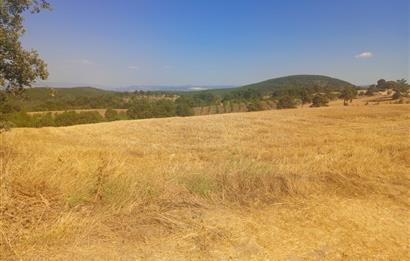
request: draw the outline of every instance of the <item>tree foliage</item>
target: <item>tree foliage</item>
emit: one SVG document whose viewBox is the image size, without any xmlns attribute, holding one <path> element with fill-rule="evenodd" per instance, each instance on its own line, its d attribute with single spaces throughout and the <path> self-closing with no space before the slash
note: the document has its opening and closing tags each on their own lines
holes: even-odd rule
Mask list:
<svg viewBox="0 0 410 261">
<path fill-rule="evenodd" d="M 393 86 L 393 88 L 392 88 L 395 92 L 393 96 L 393 99 L 398 99 L 402 96 L 407 96 L 410 86 L 408 83 L 407 85 L 407 80 L 405 79 L 399 79 L 401 80 L 397 80 Z"/>
<path fill-rule="evenodd" d="M 378 90 L 377 86 L 373 84 L 374 85 L 369 86 L 365 93 L 366 96 L 371 96 L 375 95 L 375 94 Z"/>
<path fill-rule="evenodd" d="M 50 9 L 49 3 L 45 0 L 0 0 L 0 86 L 10 91 L 17 92 L 21 92 L 25 86 L 30 86 L 37 78 L 46 79 L 48 75 L 46 64 L 35 50 L 27 50 L 23 48 L 20 39 L 25 31 L 23 13 L 29 11 L 32 13 L 37 13 L 44 9 Z"/>
<path fill-rule="evenodd" d="M 347 87 L 343 89 L 340 95 L 340 98 L 342 98 L 345 106 L 347 106 L 349 102 L 351 103 L 353 99 L 354 98 L 355 98 L 357 94 L 357 90 L 355 88 L 351 87 Z"/>
<path fill-rule="evenodd" d="M 290 96 L 284 96 L 278 100 L 277 108 L 280 109 L 292 108 L 296 108 L 297 104 L 295 98 Z"/>
<path fill-rule="evenodd" d="M 104 115 L 107 121 L 114 121 L 119 119 L 119 116 L 117 111 L 111 108 L 110 108 L 106 110 Z"/>
<path fill-rule="evenodd" d="M 312 104 L 311 107 L 317 107 L 328 106 L 329 99 L 326 96 L 318 94 L 314 96 L 312 100 Z"/>
<path fill-rule="evenodd" d="M 312 95 L 310 91 L 306 89 L 304 89 L 301 91 L 300 98 L 301 98 L 302 106 L 305 104 L 311 103 L 312 101 Z"/>
<path fill-rule="evenodd" d="M 384 79 L 379 79 L 377 82 L 377 83 L 376 87 L 381 90 L 384 90 L 386 86 L 386 80 Z"/>
</svg>

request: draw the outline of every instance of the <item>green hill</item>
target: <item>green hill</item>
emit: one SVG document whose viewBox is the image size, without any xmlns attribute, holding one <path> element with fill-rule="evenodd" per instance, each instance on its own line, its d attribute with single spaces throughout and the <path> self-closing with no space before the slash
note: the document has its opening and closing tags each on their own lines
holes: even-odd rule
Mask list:
<svg viewBox="0 0 410 261">
<path fill-rule="evenodd" d="M 62 126 L 81 123 L 99 122 L 105 120 L 97 113 L 82 114 L 68 113 L 58 117 L 46 116 L 30 116 L 24 112 L 105 109 L 109 108 L 127 110 L 127 115 L 112 117 L 114 119 L 124 119 L 128 117 L 134 119 L 178 116 L 201 115 L 223 113 L 253 111 L 289 108 L 294 108 L 299 105 L 326 106 L 329 101 L 337 99 L 342 89 L 355 86 L 347 82 L 326 76 L 314 75 L 296 75 L 272 79 L 235 88 L 188 92 L 140 91 L 131 93 L 110 91 L 89 87 L 61 88 L 52 88 L 40 87 L 28 89 L 20 96 L 1 93 L 5 98 L 0 106 L 0 115 L 7 121 L 11 122 L 20 127 Z"/>
<path fill-rule="evenodd" d="M 323 90 L 333 91 L 337 91 L 342 89 L 346 87 L 353 87 L 354 85 L 346 81 L 326 76 L 320 75 L 293 75 L 289 76 L 281 77 L 267 80 L 234 88 L 207 90 L 202 92 L 211 93 L 215 95 L 222 96 L 248 90 L 253 90 L 257 91 L 263 95 L 270 95 L 273 91 L 284 90 L 296 89 L 311 88 L 315 88 Z M 189 92 L 193 94 L 199 92 Z"/>
<path fill-rule="evenodd" d="M 288 95 L 295 97 L 300 97 L 300 93 L 305 90 L 312 94 L 317 93 L 328 93 L 338 91 L 346 87 L 354 87 L 351 83 L 331 77 L 319 75 L 295 75 L 271 79 L 235 88 L 217 89 L 201 91 L 179 92 L 169 92 L 161 91 L 136 93 L 118 92 L 89 87 L 59 88 L 53 88 L 39 87 L 27 89 L 24 93 L 22 97 L 17 97 L 9 96 L 9 103 L 26 111 L 40 111 L 57 110 L 103 108 L 128 108 L 130 100 L 134 97 L 140 95 L 151 95 L 156 96 L 177 95 L 182 97 L 184 101 L 192 107 L 215 105 L 219 105 L 223 102 L 246 103 L 252 102 L 270 97 L 277 99 L 283 96 Z"/>
<path fill-rule="evenodd" d="M 267 92 L 272 91 L 279 89 L 298 88 L 304 88 L 315 87 L 326 88 L 330 90 L 339 90 L 345 87 L 353 87 L 354 85 L 348 82 L 334 78 L 326 76 L 318 75 L 292 75 L 294 76 L 289 76 L 277 78 L 272 79 L 240 87 L 239 89 L 257 89 L 262 90 Z"/>
</svg>

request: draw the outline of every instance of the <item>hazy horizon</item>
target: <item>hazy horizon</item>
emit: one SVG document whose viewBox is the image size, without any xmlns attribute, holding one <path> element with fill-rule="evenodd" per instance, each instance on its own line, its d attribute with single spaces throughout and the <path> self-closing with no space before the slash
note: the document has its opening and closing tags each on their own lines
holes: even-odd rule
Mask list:
<svg viewBox="0 0 410 261">
<path fill-rule="evenodd" d="M 256 82 L 251 82 L 240 85 L 214 84 L 155 84 L 141 84 L 119 85 L 108 85 L 96 83 L 57 82 L 47 81 L 38 81 L 33 84 L 33 87 L 46 87 L 63 88 L 86 87 L 92 87 L 101 89 L 112 90 L 124 91 L 129 90 L 166 90 L 200 90 L 228 88 L 234 88 L 265 81 L 266 80 L 274 79 L 289 76 L 303 75 L 301 74 L 296 74 L 294 75 L 287 75 L 275 77 L 272 77 L 268 79 L 263 79 Z M 375 83 L 361 84 L 357 84 L 350 82 L 358 86 L 369 86 Z M 323 76 L 328 76 L 336 79 L 338 78 L 327 75 Z"/>
</svg>

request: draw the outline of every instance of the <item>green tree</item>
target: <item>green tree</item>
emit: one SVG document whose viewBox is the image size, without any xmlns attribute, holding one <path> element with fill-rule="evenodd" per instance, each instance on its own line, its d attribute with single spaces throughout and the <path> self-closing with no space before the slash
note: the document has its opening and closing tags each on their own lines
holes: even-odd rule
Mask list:
<svg viewBox="0 0 410 261">
<path fill-rule="evenodd" d="M 246 104 L 246 106 L 248 111 L 260 111 L 264 109 L 262 104 L 260 100 L 253 100 Z"/>
<path fill-rule="evenodd" d="M 49 113 L 34 115 L 32 117 L 34 122 L 34 126 L 37 127 L 54 126 L 55 124 L 54 119 L 51 112 L 47 112 Z"/>
<path fill-rule="evenodd" d="M 369 86 L 365 93 L 366 96 L 372 96 L 376 93 L 378 89 L 377 89 L 376 85 L 372 84 L 374 85 Z"/>
<path fill-rule="evenodd" d="M 117 111 L 111 108 L 110 108 L 106 110 L 104 115 L 106 120 L 109 121 L 114 121 L 119 119 L 119 116 Z"/>
<path fill-rule="evenodd" d="M 158 100 L 152 104 L 151 108 L 152 112 L 152 117 L 158 118 L 159 117 L 171 117 L 176 115 L 176 106 L 174 102 L 170 100 L 160 99 L 162 100 Z"/>
<path fill-rule="evenodd" d="M 23 90 L 25 86 L 30 86 L 38 78 L 45 79 L 49 76 L 46 67 L 46 63 L 40 59 L 39 54 L 34 50 L 27 50 L 23 48 L 20 39 L 25 32 L 23 13 L 29 11 L 32 13 L 38 13 L 42 9 L 50 9 L 49 3 L 45 0 L 0 0 L 0 86 L 10 91 L 19 92 Z"/>
<path fill-rule="evenodd" d="M 312 104 L 311 107 L 317 107 L 328 106 L 328 104 L 329 100 L 323 95 L 318 94 L 314 96 L 312 100 Z"/>
<path fill-rule="evenodd" d="M 379 79 L 377 82 L 377 83 L 376 87 L 381 90 L 387 89 L 386 88 L 386 80 L 382 79 Z"/>
<path fill-rule="evenodd" d="M 288 95 L 281 97 L 278 101 L 277 108 L 280 109 L 292 108 L 296 108 L 297 104 L 295 98 Z"/>
<path fill-rule="evenodd" d="M 303 105 L 307 104 L 312 102 L 312 96 L 310 92 L 308 90 L 304 89 L 303 89 L 300 96 L 302 105 L 303 108 Z"/>
<path fill-rule="evenodd" d="M 342 91 L 340 97 L 341 99 L 342 97 L 345 106 L 347 106 L 349 102 L 351 103 L 353 99 L 354 98 L 355 98 L 357 94 L 357 90 L 355 88 L 351 87 L 345 87 Z"/>
<path fill-rule="evenodd" d="M 397 91 L 392 95 L 392 99 L 395 100 L 400 99 L 402 96 L 400 92 L 398 91 Z"/>
<path fill-rule="evenodd" d="M 151 102 L 146 99 L 138 99 L 140 100 L 135 100 L 128 110 L 127 111 L 127 116 L 131 119 L 142 119 L 151 118 L 154 116 Z"/>
<path fill-rule="evenodd" d="M 175 101 L 176 103 L 176 115 L 181 116 L 192 116 L 194 113 L 192 108 L 189 102 L 186 98 L 180 97 Z"/>
<path fill-rule="evenodd" d="M 406 79 L 399 79 L 401 80 L 397 80 L 392 88 L 395 92 L 392 98 L 394 99 L 398 99 L 403 96 L 407 96 L 408 91 L 410 87 L 409 83 L 408 85 Z"/>
</svg>

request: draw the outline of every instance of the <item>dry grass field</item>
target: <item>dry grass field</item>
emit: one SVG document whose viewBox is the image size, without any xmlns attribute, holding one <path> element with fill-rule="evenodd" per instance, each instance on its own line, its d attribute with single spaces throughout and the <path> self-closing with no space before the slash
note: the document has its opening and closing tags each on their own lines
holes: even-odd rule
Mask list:
<svg viewBox="0 0 410 261">
<path fill-rule="evenodd" d="M 124 121 L 56 128 L 17 129 L 1 134 L 0 157 L 1 161 L 0 252 L 2 260 L 277 260 L 409 260 L 409 230 L 410 144 L 409 139 L 410 105 L 384 105 L 336 107 L 237 113 L 192 117 Z"/>
</svg>

